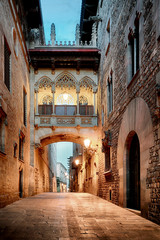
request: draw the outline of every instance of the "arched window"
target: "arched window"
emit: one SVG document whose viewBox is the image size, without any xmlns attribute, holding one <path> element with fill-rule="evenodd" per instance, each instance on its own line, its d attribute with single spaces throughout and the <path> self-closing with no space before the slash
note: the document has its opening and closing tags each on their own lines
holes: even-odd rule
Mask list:
<svg viewBox="0 0 160 240">
<path fill-rule="evenodd" d="M 86 98 L 83 94 L 82 96 L 80 96 L 79 100 L 79 104 L 82 105 L 88 105 L 88 101 L 87 96 Z"/>
<path fill-rule="evenodd" d="M 43 97 L 42 102 L 43 105 L 51 105 L 52 103 L 52 97 L 49 95 L 47 95 Z"/>
<path fill-rule="evenodd" d="M 65 93 L 60 94 L 57 98 L 57 105 L 74 105 L 74 97 L 73 99 L 72 95 L 69 94 L 64 92 Z M 63 96 L 67 95 L 66 96 L 66 97 Z"/>
<path fill-rule="evenodd" d="M 72 95 L 69 94 L 65 92 L 61 94 L 57 97 L 56 113 L 56 115 L 68 115 L 72 116 L 76 114 L 76 106 L 74 106 L 74 97 L 73 99 Z"/>
</svg>

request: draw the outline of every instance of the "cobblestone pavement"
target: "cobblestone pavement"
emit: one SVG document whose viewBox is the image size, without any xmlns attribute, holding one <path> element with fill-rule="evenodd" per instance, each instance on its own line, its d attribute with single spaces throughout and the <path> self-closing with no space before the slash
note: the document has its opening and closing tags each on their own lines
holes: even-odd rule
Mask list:
<svg viewBox="0 0 160 240">
<path fill-rule="evenodd" d="M 21 240 L 27 239 L 32 240 L 37 240 L 41 239 L 46 240 L 72 240 L 86 239 L 121 240 L 129 240 L 133 239 L 140 240 L 140 239 L 147 240 L 160 240 L 160 226 L 157 225 L 127 210 L 117 206 L 107 201 L 87 193 L 45 193 L 20 200 L 0 210 L 0 240 L 7 239 L 12 240 L 16 239 Z"/>
</svg>

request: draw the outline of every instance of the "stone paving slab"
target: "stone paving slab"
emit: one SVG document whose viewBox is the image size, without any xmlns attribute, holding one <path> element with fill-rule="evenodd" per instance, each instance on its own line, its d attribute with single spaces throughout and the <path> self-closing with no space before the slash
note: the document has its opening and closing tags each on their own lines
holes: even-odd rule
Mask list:
<svg viewBox="0 0 160 240">
<path fill-rule="evenodd" d="M 148 220 L 143 218 L 132 212 L 117 206 L 107 201 L 87 193 L 44 193 L 38 195 L 20 200 L 0 210 L 0 240 L 58 240 L 82 240 L 86 239 L 91 240 L 95 240 L 97 239 L 104 240 L 160 240 L 160 226 Z"/>
</svg>

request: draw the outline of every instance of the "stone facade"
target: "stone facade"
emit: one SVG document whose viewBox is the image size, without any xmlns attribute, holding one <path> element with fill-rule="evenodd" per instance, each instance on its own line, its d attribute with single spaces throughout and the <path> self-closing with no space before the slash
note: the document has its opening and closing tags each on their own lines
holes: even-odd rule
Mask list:
<svg viewBox="0 0 160 240">
<path fill-rule="evenodd" d="M 127 167 L 130 149 L 129 145 L 132 140 L 131 134 L 137 134 L 139 140 L 140 150 L 140 209 L 142 215 L 158 223 L 160 218 L 159 188 L 160 184 L 159 172 L 160 168 L 159 155 L 159 114 L 158 89 L 156 92 L 156 87 L 160 80 L 159 69 L 160 44 L 159 39 L 160 33 L 159 26 L 160 22 L 159 18 L 160 8 L 158 1 L 116 1 L 112 2 L 107 1 L 103 1 L 103 3 L 99 3 L 97 14 L 103 19 L 98 24 L 98 44 L 101 51 L 101 59 L 99 73 L 99 87 L 102 91 L 98 103 L 99 108 L 98 111 L 102 113 L 100 121 L 102 122 L 102 131 L 111 131 L 111 144 L 110 149 L 111 167 L 109 175 L 105 174 L 105 153 L 99 160 L 99 196 L 111 201 L 116 204 L 127 207 Z M 139 59 L 132 56 L 130 50 L 131 44 L 130 40 L 132 30 L 134 41 L 136 37 L 135 29 L 138 21 L 139 27 L 139 37 L 138 41 L 139 51 Z M 112 93 L 113 108 L 109 111 L 109 96 L 110 74 L 112 78 L 113 95 Z M 136 70 L 135 67 L 137 59 L 139 65 Z M 134 48 L 134 55 L 138 54 Z M 131 69 L 131 65 L 134 65 L 134 69 Z"/>
<path fill-rule="evenodd" d="M 5 116 L 5 120 L 3 123 L 3 116 L 1 119 L 2 123 L 0 136 L 3 142 L 3 148 L 1 148 L 0 157 L 0 173 L 1 177 L 0 186 L 0 206 L 2 207 L 18 199 L 20 194 L 20 184 L 22 184 L 21 189 L 23 197 L 28 196 L 28 182 L 29 168 L 30 136 L 29 110 L 30 100 L 29 75 L 29 66 L 27 60 L 27 53 L 22 44 L 22 40 L 20 38 L 21 31 L 15 21 L 15 14 L 10 11 L 13 7 L 10 1 L 2 1 L 0 3 L 0 41 L 0 56 L 1 60 L 0 69 L 0 82 L 1 112 L 3 112 Z M 5 52 L 4 49 L 6 44 L 10 54 L 10 73 L 9 88 L 5 83 Z M 23 152 L 20 157 L 20 147 L 19 143 L 21 136 L 23 139 L 23 146 L 21 146 Z M 23 103 L 23 97 L 25 91 L 26 96 L 25 109 Z M 24 119 L 24 111 L 26 111 L 25 114 L 25 122 Z M 4 131 L 2 135 L 2 129 L 4 126 Z"/>
<path fill-rule="evenodd" d="M 27 50 L 28 42 L 26 29 L 27 19 L 24 18 L 22 22 L 19 17 L 20 14 L 25 15 L 19 12 L 23 9 L 23 1 L 2 0 L 0 3 L 0 57 L 1 61 L 0 68 L 0 174 L 1 178 L 0 183 L 0 207 L 3 207 L 8 204 L 17 200 L 21 197 L 26 197 L 40 192 L 52 190 L 50 182 L 53 181 L 53 176 L 51 176 L 48 155 L 48 146 L 40 149 L 35 149 L 35 145 L 33 141 L 33 131 L 34 125 L 32 125 L 34 117 L 34 114 L 31 119 L 32 108 L 30 108 L 32 101 L 30 101 L 30 93 L 31 89 L 28 56 Z M 34 154 L 35 156 L 35 162 L 34 167 L 29 157 Z M 22 29 L 21 22 L 23 26 L 23 32 Z"/>
</svg>

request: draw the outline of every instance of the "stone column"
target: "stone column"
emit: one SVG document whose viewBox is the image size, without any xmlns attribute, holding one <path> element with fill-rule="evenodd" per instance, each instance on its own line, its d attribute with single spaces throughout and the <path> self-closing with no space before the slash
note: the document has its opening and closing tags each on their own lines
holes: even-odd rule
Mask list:
<svg viewBox="0 0 160 240">
<path fill-rule="evenodd" d="M 75 92 L 77 93 L 77 115 L 80 115 L 79 110 L 79 92 Z"/>
<path fill-rule="evenodd" d="M 35 92 L 34 94 L 35 90 L 36 90 L 34 86 L 35 82 L 35 77 L 34 70 L 31 66 L 30 75 L 30 166 L 33 167 L 34 167 L 34 155 L 35 157 L 34 153 L 35 137 L 35 118 L 34 114 L 35 114 L 34 108 L 35 104 L 34 100 Z M 29 186 L 29 188 L 34 189 L 33 183 L 31 182 L 28 184 L 32 186 Z"/>
<path fill-rule="evenodd" d="M 79 99 L 80 87 L 78 86 L 76 86 L 77 100 L 77 115 L 80 115 L 79 110 Z"/>
<path fill-rule="evenodd" d="M 36 109 L 35 114 L 38 115 L 39 115 L 38 108 L 38 89 L 36 87 L 35 91 L 36 95 Z"/>
<path fill-rule="evenodd" d="M 52 115 L 55 115 L 55 107 L 54 98 L 55 90 L 55 86 L 53 84 L 52 88 L 52 92 L 53 96 L 52 106 L 53 110 Z"/>
<path fill-rule="evenodd" d="M 94 87 L 93 90 L 93 98 L 94 108 L 93 115 L 96 115 L 96 97 L 97 87 Z"/>
</svg>

